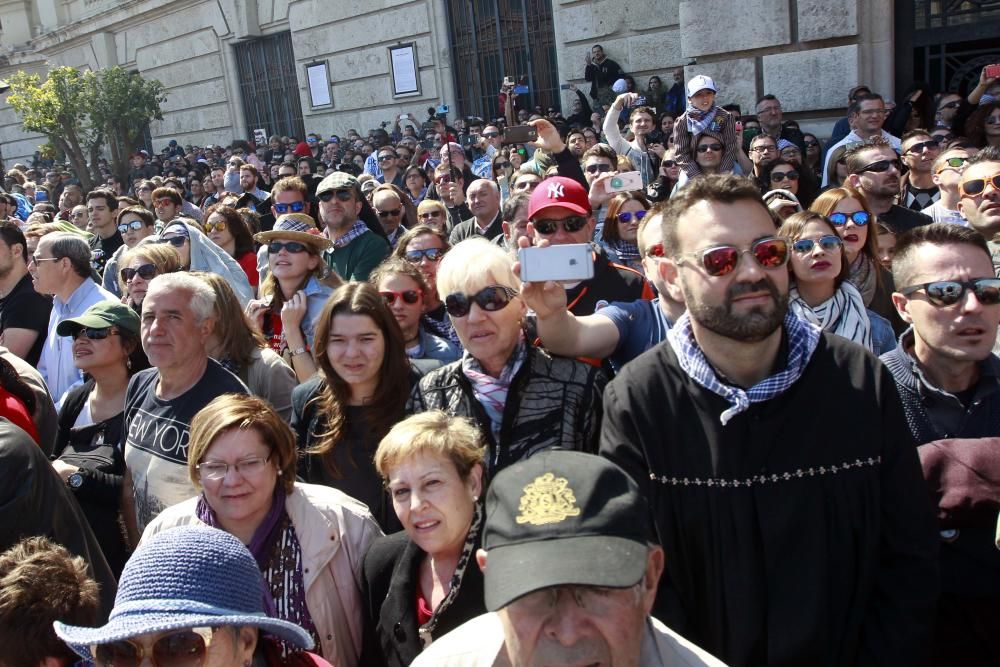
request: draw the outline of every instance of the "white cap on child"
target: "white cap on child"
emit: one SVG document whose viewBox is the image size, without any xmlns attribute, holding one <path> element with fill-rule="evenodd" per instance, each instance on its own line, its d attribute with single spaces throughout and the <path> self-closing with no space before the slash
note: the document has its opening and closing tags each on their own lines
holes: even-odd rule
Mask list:
<svg viewBox="0 0 1000 667">
<path fill-rule="evenodd" d="M 687 97 L 692 97 L 699 92 L 706 89 L 711 90 L 713 93 L 717 93 L 717 88 L 712 78 L 704 75 L 697 75 L 690 80 L 687 85 Z"/>
</svg>

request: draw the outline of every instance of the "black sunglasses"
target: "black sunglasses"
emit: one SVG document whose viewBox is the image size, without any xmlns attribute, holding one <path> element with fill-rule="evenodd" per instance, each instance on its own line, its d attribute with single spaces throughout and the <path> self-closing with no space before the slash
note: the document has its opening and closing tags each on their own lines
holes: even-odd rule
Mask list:
<svg viewBox="0 0 1000 667">
<path fill-rule="evenodd" d="M 585 171 L 592 174 L 597 173 L 603 173 L 612 171 L 612 166 L 609 164 L 602 164 L 593 164 L 585 166 Z"/>
<path fill-rule="evenodd" d="M 394 154 L 386 154 L 378 156 L 378 162 L 385 162 L 397 159 L 399 157 Z"/>
<path fill-rule="evenodd" d="M 149 263 L 138 266 L 138 268 L 121 268 L 120 275 L 123 281 L 127 283 L 133 280 L 136 275 L 137 275 L 144 280 L 148 281 L 157 275 L 157 268 L 153 263 Z"/>
<path fill-rule="evenodd" d="M 878 173 L 882 173 L 886 172 L 891 168 L 895 168 L 898 172 L 902 172 L 902 162 L 897 158 L 893 159 L 886 159 L 877 161 L 869 164 L 860 169 L 857 173 L 867 172 Z"/>
<path fill-rule="evenodd" d="M 901 294 L 908 296 L 920 290 L 924 290 L 930 302 L 937 307 L 944 307 L 954 305 L 963 299 L 968 290 L 972 290 L 980 304 L 985 306 L 1000 304 L 1000 279 L 994 278 L 981 278 L 967 281 L 936 281 L 907 287 L 899 290 Z"/>
<path fill-rule="evenodd" d="M 1000 190 L 1000 174 L 996 174 L 992 176 L 978 179 L 973 179 L 960 183 L 960 192 L 965 196 L 971 197 L 981 195 L 985 190 L 987 184 L 991 184 L 994 190 Z"/>
<path fill-rule="evenodd" d="M 425 249 L 406 251 L 405 258 L 412 263 L 417 264 L 424 258 L 428 259 L 429 261 L 436 262 L 443 258 L 445 251 L 439 248 L 429 248 Z"/>
<path fill-rule="evenodd" d="M 560 220 L 538 220 L 533 223 L 534 228 L 538 233 L 546 236 L 556 233 L 561 224 L 563 228 L 567 233 L 574 233 L 579 231 L 585 227 L 588 221 L 586 217 L 570 217 Z"/>
<path fill-rule="evenodd" d="M 269 254 L 279 254 L 283 249 L 290 253 L 295 254 L 305 252 L 309 249 L 304 243 L 293 241 L 272 241 L 267 246 Z"/>
<path fill-rule="evenodd" d="M 458 318 L 468 316 L 473 302 L 485 311 L 492 312 L 501 310 L 507 306 L 512 298 L 518 296 L 518 292 L 507 286 L 493 285 L 487 287 L 472 295 L 457 293 L 449 294 L 445 300 L 445 309 L 450 316 Z"/>
<path fill-rule="evenodd" d="M 936 150 L 940 148 L 939 141 L 932 139 L 911 145 L 904 153 L 911 154 L 919 154 L 925 150 Z"/>
<path fill-rule="evenodd" d="M 323 202 L 329 202 L 334 196 L 340 201 L 351 201 L 354 197 L 354 191 L 347 189 L 341 189 L 339 190 L 331 190 L 318 195 L 318 198 Z"/>
<path fill-rule="evenodd" d="M 174 236 L 176 237 L 164 238 L 160 239 L 160 243 L 168 243 L 174 247 L 178 248 L 182 247 L 187 240 L 187 238 L 183 236 Z"/>
<path fill-rule="evenodd" d="M 78 339 L 82 336 L 86 336 L 89 340 L 103 340 L 112 335 L 117 335 L 117 332 L 112 329 L 112 327 L 106 327 L 104 328 L 81 328 L 72 333 L 72 338 L 74 341 Z"/>
<path fill-rule="evenodd" d="M 770 176 L 772 182 L 777 182 L 785 180 L 795 181 L 799 180 L 799 173 L 794 170 L 785 172 L 773 171 Z"/>
<path fill-rule="evenodd" d="M 714 143 L 703 144 L 699 145 L 695 150 L 699 153 L 705 153 L 710 151 L 715 152 L 721 152 L 723 148 L 722 143 Z"/>
<path fill-rule="evenodd" d="M 402 210 L 400 207 L 396 209 L 389 210 L 383 211 L 376 211 L 378 216 L 381 218 L 393 217 L 397 216 L 401 214 Z"/>
</svg>

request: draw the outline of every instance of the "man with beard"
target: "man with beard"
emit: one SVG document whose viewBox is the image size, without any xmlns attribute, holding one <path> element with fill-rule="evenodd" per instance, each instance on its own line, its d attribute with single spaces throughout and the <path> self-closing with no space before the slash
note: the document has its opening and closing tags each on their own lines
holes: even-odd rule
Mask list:
<svg viewBox="0 0 1000 667">
<path fill-rule="evenodd" d="M 729 175 L 697 178 L 663 207 L 663 280 L 679 288 L 689 311 L 668 332 L 666 341 L 626 366 L 606 390 L 601 452 L 630 472 L 645 494 L 658 541 L 668 555 L 653 615 L 730 665 L 800 665 L 919 664 L 924 655 L 937 589 L 937 557 L 934 518 L 891 374 L 860 347 L 797 319 L 788 309 L 788 242 L 775 236 L 774 223 L 752 182 Z M 836 405 L 822 404 L 820 397 L 835 397 Z"/>
<path fill-rule="evenodd" d="M 847 150 L 844 155 L 848 173 L 846 183 L 864 194 L 871 210 L 878 217 L 878 222 L 887 226 L 897 235 L 914 228 L 931 223 L 931 218 L 919 212 L 894 203 L 899 194 L 902 165 L 900 158 L 890 144 L 880 137 L 874 137 L 865 143 Z"/>
</svg>

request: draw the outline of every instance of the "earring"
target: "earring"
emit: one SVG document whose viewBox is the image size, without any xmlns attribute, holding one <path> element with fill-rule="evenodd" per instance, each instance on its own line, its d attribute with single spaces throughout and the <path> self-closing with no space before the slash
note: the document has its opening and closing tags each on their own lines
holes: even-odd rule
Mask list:
<svg viewBox="0 0 1000 667">
<path fill-rule="evenodd" d="M 473 502 L 478 502 L 479 498 L 479 496 L 478 495 L 474 495 L 472 496 Z"/>
<path fill-rule="evenodd" d="M 126 362 L 126 367 L 129 372 L 132 368 L 132 362 L 130 357 L 127 357 Z"/>
<path fill-rule="evenodd" d="M 283 475 L 283 471 L 282 470 L 278 470 L 277 473 L 278 476 L 282 476 Z"/>
</svg>

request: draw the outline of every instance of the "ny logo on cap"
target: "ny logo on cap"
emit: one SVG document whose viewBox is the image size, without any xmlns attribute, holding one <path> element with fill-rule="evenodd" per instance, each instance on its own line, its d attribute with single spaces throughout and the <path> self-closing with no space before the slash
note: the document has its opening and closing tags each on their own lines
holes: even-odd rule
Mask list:
<svg viewBox="0 0 1000 667">
<path fill-rule="evenodd" d="M 568 480 L 564 478 L 557 478 L 551 473 L 546 473 L 525 486 L 519 505 L 519 515 L 515 518 L 518 524 L 542 525 L 561 522 L 569 517 L 578 516 L 581 511 L 576 505 L 575 495 L 568 485 Z"/>
<path fill-rule="evenodd" d="M 548 186 L 548 197 L 551 199 L 562 199 L 565 195 L 564 190 L 564 186 L 560 183 L 550 183 Z"/>
</svg>

